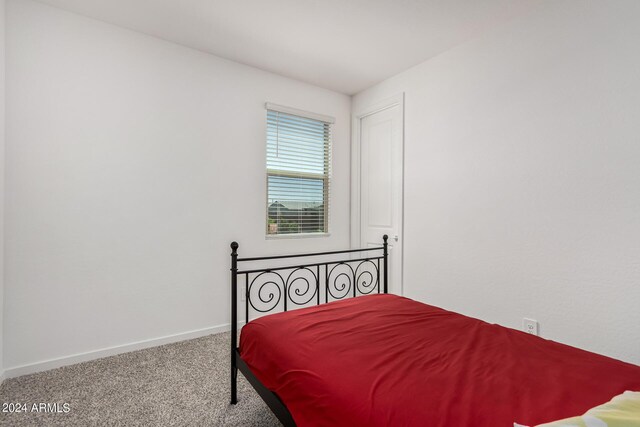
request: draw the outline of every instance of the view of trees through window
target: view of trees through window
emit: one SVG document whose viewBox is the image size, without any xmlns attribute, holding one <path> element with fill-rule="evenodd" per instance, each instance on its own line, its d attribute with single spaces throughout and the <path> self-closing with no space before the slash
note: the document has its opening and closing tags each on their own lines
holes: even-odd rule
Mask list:
<svg viewBox="0 0 640 427">
<path fill-rule="evenodd" d="M 267 234 L 327 233 L 330 157 L 330 123 L 276 111 L 267 110 Z"/>
</svg>

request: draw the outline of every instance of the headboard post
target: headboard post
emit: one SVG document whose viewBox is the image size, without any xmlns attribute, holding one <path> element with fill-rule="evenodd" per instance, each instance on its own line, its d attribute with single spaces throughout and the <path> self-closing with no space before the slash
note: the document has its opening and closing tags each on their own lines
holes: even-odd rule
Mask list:
<svg viewBox="0 0 640 427">
<path fill-rule="evenodd" d="M 239 246 L 237 242 L 233 241 L 230 246 L 232 250 L 231 255 L 231 336 L 231 404 L 237 404 L 237 362 L 236 358 L 237 344 L 237 272 L 238 271 L 237 264 L 238 255 L 237 251 Z"/>
<path fill-rule="evenodd" d="M 384 271 L 383 282 L 384 293 L 387 294 L 388 292 L 388 235 L 384 234 L 386 235 L 383 235 L 383 265 Z"/>
</svg>

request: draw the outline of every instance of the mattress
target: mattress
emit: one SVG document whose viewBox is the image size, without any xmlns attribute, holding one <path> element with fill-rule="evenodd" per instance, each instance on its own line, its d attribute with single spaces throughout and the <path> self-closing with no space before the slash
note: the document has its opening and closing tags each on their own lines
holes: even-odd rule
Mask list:
<svg viewBox="0 0 640 427">
<path fill-rule="evenodd" d="M 248 323 L 241 331 L 240 354 L 257 378 L 283 401 L 298 426 L 345 426 L 512 427 L 514 422 L 532 425 L 581 414 L 627 390 L 640 391 L 640 367 L 445 310 L 398 296 L 381 294 L 364 296 L 262 317 Z"/>
</svg>

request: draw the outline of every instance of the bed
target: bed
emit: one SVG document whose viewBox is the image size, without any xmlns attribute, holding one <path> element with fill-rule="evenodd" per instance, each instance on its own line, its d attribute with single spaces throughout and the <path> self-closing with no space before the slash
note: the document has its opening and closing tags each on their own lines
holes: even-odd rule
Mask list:
<svg viewBox="0 0 640 427">
<path fill-rule="evenodd" d="M 577 415 L 627 390 L 640 390 L 640 367 L 387 293 L 387 236 L 379 248 L 304 254 L 304 258 L 320 256 L 324 260 L 292 265 L 277 264 L 283 259 L 303 257 L 303 253 L 281 257 L 237 258 L 237 244 L 232 245 L 232 325 L 237 325 L 238 287 L 244 288 L 245 322 L 238 347 L 236 342 L 237 330 L 232 330 L 231 357 L 231 403 L 237 403 L 236 375 L 239 369 L 285 426 L 461 426 L 490 427 L 537 424 Z M 275 262 L 276 267 L 238 269 L 238 262 Z M 278 311 L 249 321 L 250 313 L 264 314 Z M 345 257 L 327 262 L 326 257 L 338 255 Z"/>
</svg>

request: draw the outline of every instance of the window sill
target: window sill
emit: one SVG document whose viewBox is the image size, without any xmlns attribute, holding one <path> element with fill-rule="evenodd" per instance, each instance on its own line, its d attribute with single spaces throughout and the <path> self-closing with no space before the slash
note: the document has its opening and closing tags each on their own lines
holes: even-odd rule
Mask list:
<svg viewBox="0 0 640 427">
<path fill-rule="evenodd" d="M 332 234 L 328 233 L 295 233 L 290 234 L 269 234 L 265 235 L 265 239 L 268 240 L 293 239 L 316 238 L 328 237 Z"/>
</svg>

